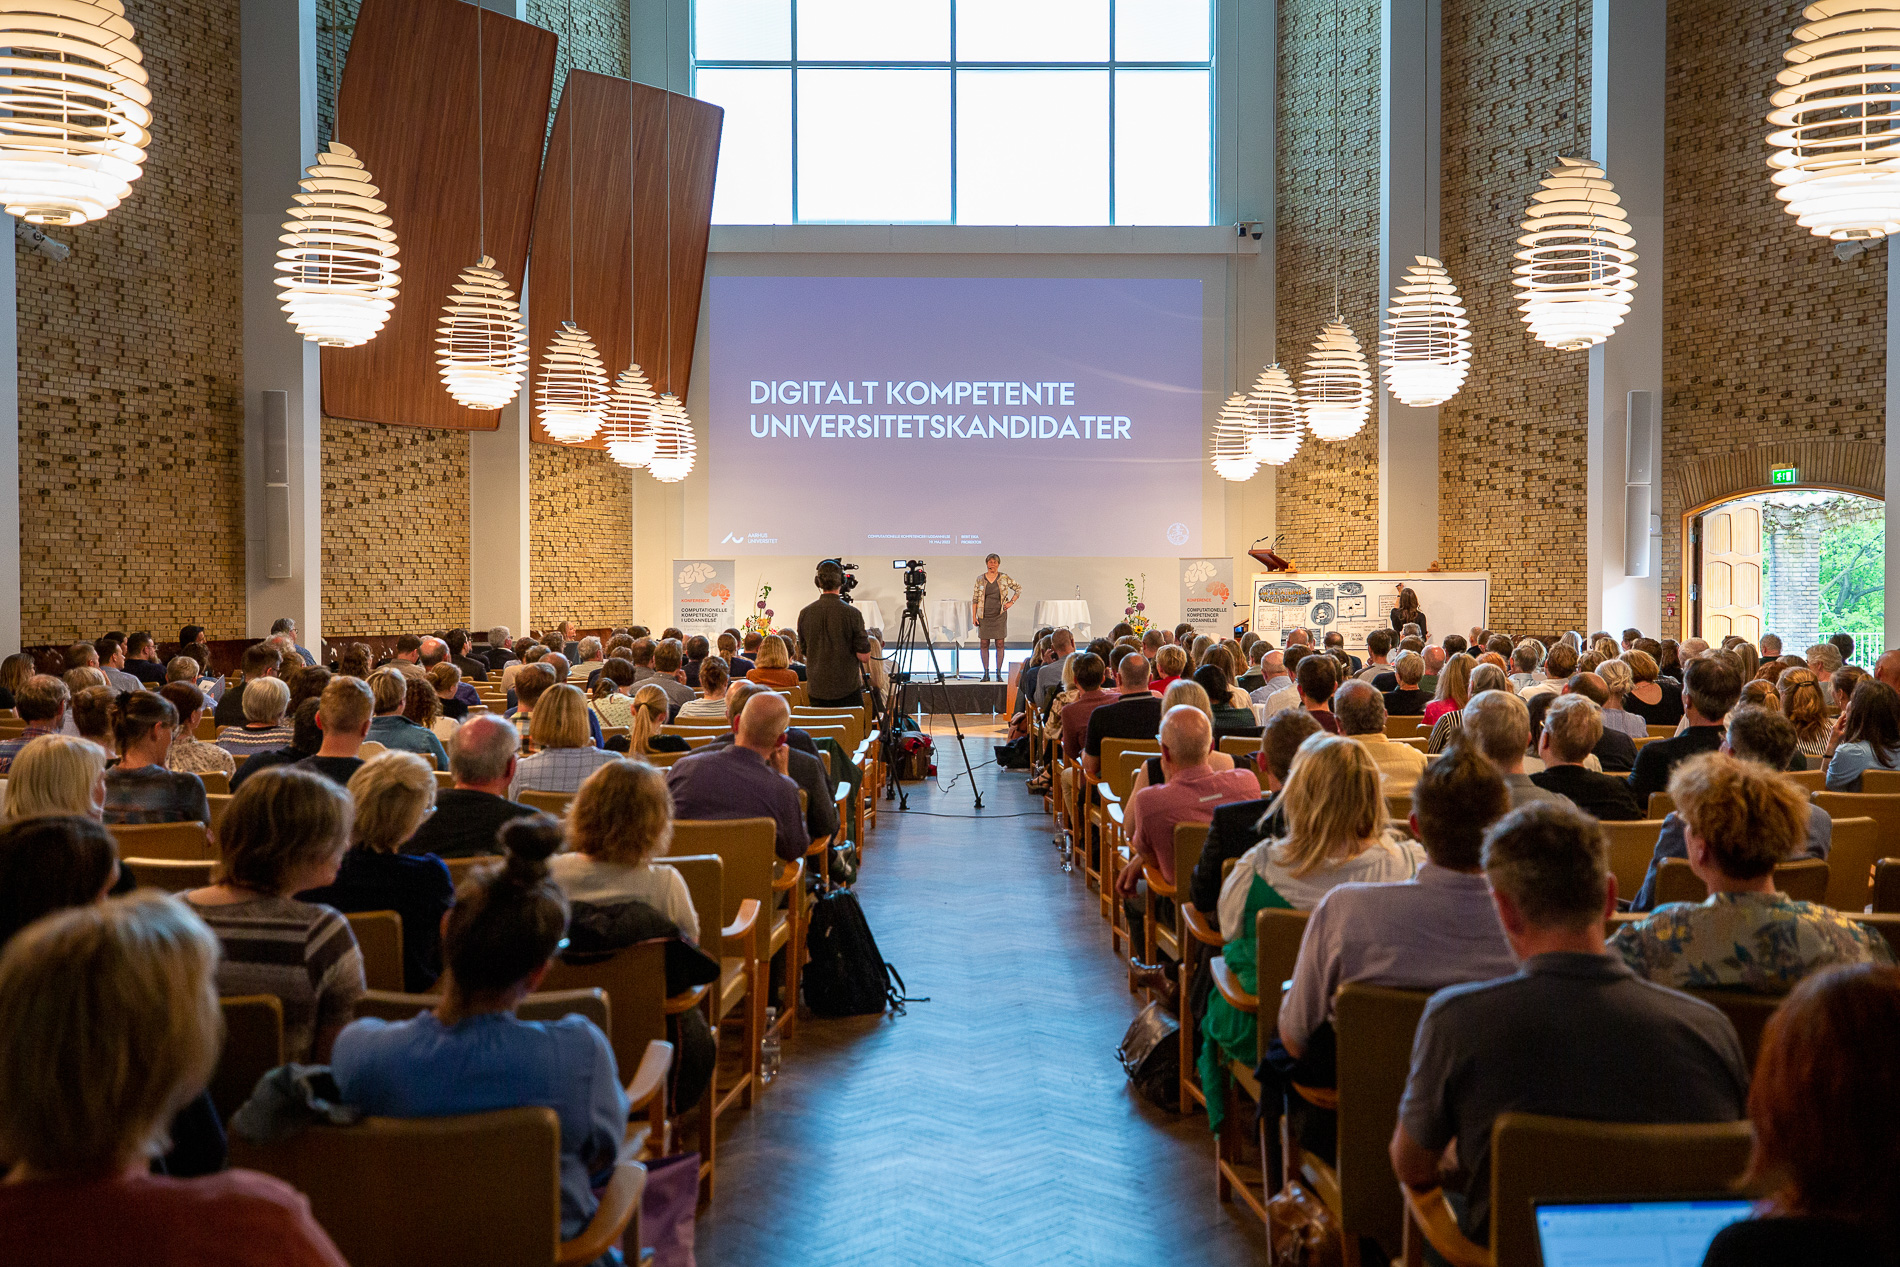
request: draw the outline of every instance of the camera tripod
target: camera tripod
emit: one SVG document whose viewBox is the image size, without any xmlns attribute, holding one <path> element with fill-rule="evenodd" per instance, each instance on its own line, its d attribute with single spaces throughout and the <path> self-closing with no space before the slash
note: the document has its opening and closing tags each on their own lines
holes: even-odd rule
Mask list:
<svg viewBox="0 0 1900 1267">
<path fill-rule="evenodd" d="M 899 667 L 913 662 L 919 648 L 928 653 L 932 671 L 931 681 L 941 689 L 946 683 L 921 609 L 922 587 L 906 586 L 906 604 L 892 649 L 892 666 L 888 693 L 883 702 L 880 728 L 887 782 L 884 791 L 886 800 L 897 799 L 899 811 L 908 810 L 908 799 L 898 775 L 899 739 L 897 723 L 902 713 L 903 688 L 913 680 L 913 674 Z M 952 706 L 947 711 L 975 801 L 975 809 L 984 808 L 981 793 L 977 787 L 955 711 Z"/>
</svg>

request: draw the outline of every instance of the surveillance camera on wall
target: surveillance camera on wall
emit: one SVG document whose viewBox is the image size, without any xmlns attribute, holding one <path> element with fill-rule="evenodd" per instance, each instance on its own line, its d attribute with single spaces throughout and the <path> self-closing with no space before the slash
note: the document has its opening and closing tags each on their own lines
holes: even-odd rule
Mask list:
<svg viewBox="0 0 1900 1267">
<path fill-rule="evenodd" d="M 16 241 L 21 245 L 51 260 L 64 262 L 70 254 L 70 246 L 51 238 L 27 221 L 16 219 L 14 223 Z"/>
<path fill-rule="evenodd" d="M 1832 246 L 1838 262 L 1847 262 L 1866 252 L 1873 250 L 1886 242 L 1885 236 L 1880 238 L 1836 241 Z"/>
</svg>

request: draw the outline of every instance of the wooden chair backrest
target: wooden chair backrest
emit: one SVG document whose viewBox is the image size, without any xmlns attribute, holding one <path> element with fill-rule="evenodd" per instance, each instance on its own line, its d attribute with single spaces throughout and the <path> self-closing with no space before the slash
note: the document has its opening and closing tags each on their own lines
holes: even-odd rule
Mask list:
<svg viewBox="0 0 1900 1267">
<path fill-rule="evenodd" d="M 1883 857 L 1900 855 L 1900 841 L 1882 840 L 1876 819 L 1864 817 L 1838 818 L 1832 822 L 1832 840 L 1828 857 L 1829 885 L 1826 903 L 1838 910 L 1856 912 L 1864 910 L 1870 899 L 1870 888 L 1876 863 Z"/>
<path fill-rule="evenodd" d="M 207 798 L 210 820 L 210 827 L 214 836 L 231 801 L 233 794 L 208 793 Z"/>
<path fill-rule="evenodd" d="M 358 754 L 361 759 L 366 761 L 387 751 L 386 746 L 376 741 L 366 741 L 360 746 Z"/>
<path fill-rule="evenodd" d="M 1098 769 L 1099 775 L 1122 800 L 1126 801 L 1133 775 L 1131 770 L 1125 782 L 1117 786 L 1122 753 L 1139 752 L 1145 755 L 1160 755 L 1158 739 L 1105 738 L 1102 742 Z"/>
<path fill-rule="evenodd" d="M 1534 1264 L 1541 1261 L 1532 1203 L 1539 1199 L 1704 1194 L 1729 1189 L 1746 1168 L 1751 1138 L 1750 1124 L 1635 1125 L 1578 1121 L 1507 1112 L 1494 1124 L 1492 1154 L 1492 1249 L 1498 1264 Z"/>
<path fill-rule="evenodd" d="M 866 732 L 864 723 L 856 710 L 823 712 L 801 710 L 794 713 L 791 719 L 791 726 L 811 731 L 815 728 L 824 730 L 843 729 L 844 735 L 839 741 L 848 750 L 854 749 L 862 740 Z"/>
<path fill-rule="evenodd" d="M 108 825 L 107 829 L 114 838 L 120 856 L 188 861 L 214 860 L 217 856 L 210 842 L 205 825 L 194 821 L 174 823 L 134 825 Z"/>
<path fill-rule="evenodd" d="M 570 792 L 530 791 L 518 792 L 517 799 L 522 803 L 556 816 L 564 816 L 568 806 L 576 794 Z"/>
<path fill-rule="evenodd" d="M 1775 994 L 1761 994 L 1739 989 L 1689 989 L 1683 991 L 1720 1009 L 1731 1021 L 1741 1042 L 1746 1068 L 1753 1069 L 1766 1025 L 1779 1006 L 1784 996 Z"/>
<path fill-rule="evenodd" d="M 1875 858 L 1900 857 L 1900 794 L 1850 793 L 1820 791 L 1813 794 L 1812 801 L 1837 821 L 1845 818 L 1866 817 L 1874 819 L 1876 824 Z"/>
<path fill-rule="evenodd" d="M 1675 805 L 1672 797 L 1666 792 L 1651 792 L 1648 802 L 1646 817 L 1651 820 L 1661 820 L 1674 811 Z"/>
<path fill-rule="evenodd" d="M 198 774 L 207 794 L 228 794 L 230 790 L 229 785 L 229 776 L 221 771 L 209 771 Z"/>
<path fill-rule="evenodd" d="M 1870 794 L 1900 794 L 1900 769 L 1893 770 L 1874 768 L 1864 772 L 1862 778 L 1862 792 Z"/>
<path fill-rule="evenodd" d="M 1412 797 L 1410 793 L 1388 793 L 1384 797 L 1388 819 L 1408 822 L 1412 811 Z"/>
<path fill-rule="evenodd" d="M 717 737 L 730 731 L 731 727 L 725 723 L 708 721 L 690 721 L 682 723 L 672 723 L 660 727 L 660 733 L 688 738 L 708 736 Z"/>
<path fill-rule="evenodd" d="M 200 719 L 193 733 L 193 737 L 202 742 L 209 742 L 215 739 L 222 728 L 217 722 L 214 715 L 215 705 L 210 705 Z"/>
<path fill-rule="evenodd" d="M 570 964 L 556 957 L 542 981 L 543 992 L 561 992 L 597 989 L 606 993 L 611 1023 L 607 1030 L 621 1081 L 631 1078 L 649 1043 L 666 1039 L 664 942 L 648 942 L 625 948 L 602 962 L 582 965 Z"/>
<path fill-rule="evenodd" d="M 1774 881 L 1777 890 L 1798 901 L 1824 903 L 1828 895 L 1831 866 L 1829 861 L 1818 859 L 1804 859 L 1798 861 L 1780 864 L 1775 868 Z M 1683 902 L 1700 903 L 1708 897 L 1706 885 L 1693 871 L 1685 858 L 1663 859 L 1658 869 L 1653 897 L 1655 905 Z"/>
<path fill-rule="evenodd" d="M 228 996 L 220 1000 L 225 1032 L 218 1065 L 208 1089 L 221 1118 L 226 1122 L 249 1097 L 261 1075 L 285 1062 L 285 1055 L 281 1001 L 274 995 Z"/>
<path fill-rule="evenodd" d="M 725 909 L 723 860 L 716 854 L 690 855 L 670 851 L 664 862 L 675 868 L 685 881 L 700 925 L 700 943 L 714 958 L 719 958 L 719 930 L 729 921 L 724 914 Z"/>
<path fill-rule="evenodd" d="M 1632 743 L 1633 748 L 1639 751 L 1643 747 L 1661 737 L 1656 735 L 1651 735 L 1647 736 L 1632 736 Z"/>
<path fill-rule="evenodd" d="M 657 768 L 663 769 L 668 768 L 673 764 L 691 753 L 671 752 L 652 752 L 641 754 L 633 759 L 643 760 Z"/>
<path fill-rule="evenodd" d="M 689 855 L 716 855 L 723 861 L 721 925 L 736 918 L 741 901 L 749 898 L 759 901 L 761 915 L 756 927 L 768 936 L 777 899 L 772 886 L 774 872 L 776 824 L 768 817 L 726 820 L 675 820 L 672 848 Z M 702 923 L 702 942 L 708 932 Z"/>
<path fill-rule="evenodd" d="M 1871 908 L 1874 913 L 1900 915 L 1900 859 L 1881 859 L 1875 866 Z"/>
<path fill-rule="evenodd" d="M 1405 737 L 1393 739 L 1392 742 L 1410 747 L 1422 753 L 1426 753 L 1429 742 L 1429 736 L 1420 736 L 1418 737 Z M 1433 757 L 1438 754 L 1426 754 Z"/>
<path fill-rule="evenodd" d="M 1160 755 L 1158 749 L 1152 751 L 1128 750 L 1119 754 L 1109 782 L 1111 788 L 1125 805 L 1132 794 L 1135 782 L 1141 769 L 1147 761 Z"/>
<path fill-rule="evenodd" d="M 1176 906 L 1177 929 L 1185 938 L 1186 932 L 1180 907 L 1187 901 L 1187 888 L 1204 848 L 1210 825 L 1206 823 L 1180 823 L 1175 826 L 1173 845 L 1173 871 L 1177 893 Z"/>
<path fill-rule="evenodd" d="M 434 775 L 438 791 L 449 790 L 454 787 L 455 777 L 452 772 L 444 771 L 437 771 Z"/>
<path fill-rule="evenodd" d="M 1243 736 L 1228 734 L 1219 739 L 1219 750 L 1237 759 L 1254 755 L 1261 750 L 1261 740 L 1257 737 Z"/>
<path fill-rule="evenodd" d="M 1348 983 L 1335 997 L 1335 1025 L 1338 1047 L 1337 1171 L 1341 1198 L 1340 1220 L 1347 1235 L 1372 1235 L 1384 1245 L 1398 1246 L 1403 1231 L 1404 1207 L 1387 1152 L 1409 1071 L 1414 1036 L 1430 993 Z"/>
<path fill-rule="evenodd" d="M 1608 848 L 1609 869 L 1616 879 L 1618 898 L 1633 898 L 1639 890 L 1647 872 L 1662 825 L 1660 820 L 1639 820 L 1627 822 L 1603 822 L 1600 826 Z"/>
<path fill-rule="evenodd" d="M 403 965 L 403 930 L 399 914 L 392 910 L 349 913 L 347 917 L 357 941 L 362 957 L 367 988 L 374 990 L 401 991 L 405 988 Z"/>
<path fill-rule="evenodd" d="M 1785 776 L 1811 793 L 1825 791 L 1825 768 L 1814 768 L 1806 770 L 1785 772 Z"/>
<path fill-rule="evenodd" d="M 537 992 L 526 996 L 515 1012 L 520 1019 L 530 1021 L 552 1021 L 571 1014 L 583 1015 L 604 1033 L 611 1033 L 611 1011 L 606 992 L 600 988 Z M 355 1011 L 357 1018 L 372 1017 L 389 1021 L 408 1020 L 423 1011 L 435 1008 L 442 1000 L 437 994 L 415 994 L 372 990 L 359 998 Z"/>
<path fill-rule="evenodd" d="M 1428 733 L 1422 725 L 1422 717 L 1415 715 L 1395 716 L 1387 715 L 1384 732 L 1388 738 L 1396 739 L 1428 737 Z"/>
<path fill-rule="evenodd" d="M 139 886 L 155 888 L 174 893 L 181 893 L 210 885 L 217 863 L 212 860 L 182 860 L 135 858 L 127 857 L 120 860 Z"/>
<path fill-rule="evenodd" d="M 1309 911 L 1280 908 L 1264 908 L 1256 914 L 1256 996 L 1258 1000 L 1258 1040 L 1261 1050 L 1277 1030 L 1277 1018 L 1284 983 L 1291 978 L 1297 961 L 1298 951 L 1309 917 Z"/>
<path fill-rule="evenodd" d="M 458 888 L 476 868 L 489 864 L 498 864 L 503 861 L 502 857 L 491 855 L 443 859 L 449 870 L 453 886 Z"/>
<path fill-rule="evenodd" d="M 352 1267 L 392 1267 L 423 1262 L 538 1265 L 555 1263 L 560 1233 L 560 1122 L 552 1108 L 537 1106 L 455 1117 L 406 1119 L 368 1118 L 350 1127 L 309 1127 L 283 1143 L 260 1148 L 232 1138 L 233 1162 L 283 1179 L 308 1197 L 313 1215 Z"/>
<path fill-rule="evenodd" d="M 1646 724 L 1646 728 L 1649 738 L 1668 738 L 1674 736 L 1677 732 L 1677 726 L 1671 725 Z"/>
</svg>

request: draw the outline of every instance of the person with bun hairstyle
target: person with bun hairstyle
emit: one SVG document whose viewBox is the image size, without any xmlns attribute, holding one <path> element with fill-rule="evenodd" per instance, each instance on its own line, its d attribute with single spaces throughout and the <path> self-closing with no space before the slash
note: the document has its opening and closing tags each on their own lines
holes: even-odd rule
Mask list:
<svg viewBox="0 0 1900 1267">
<path fill-rule="evenodd" d="M 479 869 L 462 883 L 442 928 L 445 968 L 441 1004 L 401 1022 L 359 1019 L 340 1034 L 330 1063 L 343 1100 L 375 1116 L 428 1119 L 536 1105 L 555 1109 L 561 1135 L 561 1237 L 570 1239 L 584 1229 L 597 1207 L 593 1177 L 611 1169 L 624 1134 L 629 1109 L 607 1037 L 588 1020 L 575 1014 L 550 1022 L 521 1021 L 515 1010 L 541 981 L 552 958 L 566 943 L 568 903 L 549 873 L 547 859 L 562 845 L 562 825 L 549 815 L 536 814 L 513 819 L 500 830 L 506 861 Z"/>
<path fill-rule="evenodd" d="M 145 824 L 193 821 L 208 824 L 211 818 L 203 784 L 196 774 L 168 770 L 166 764 L 178 719 L 178 711 L 168 699 L 144 690 L 121 693 L 111 706 L 110 717 L 113 739 L 121 760 L 106 771 L 106 800 L 103 820 L 110 824 Z"/>
</svg>

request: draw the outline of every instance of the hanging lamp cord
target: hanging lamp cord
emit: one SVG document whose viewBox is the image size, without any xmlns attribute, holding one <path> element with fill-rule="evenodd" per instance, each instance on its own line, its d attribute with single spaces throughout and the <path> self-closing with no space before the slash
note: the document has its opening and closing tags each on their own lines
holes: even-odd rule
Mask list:
<svg viewBox="0 0 1900 1267">
<path fill-rule="evenodd" d="M 483 28 L 485 24 L 483 8 L 477 3 L 475 10 L 478 55 L 477 70 L 478 172 L 478 259 L 486 258 L 485 241 L 485 116 Z"/>
</svg>

